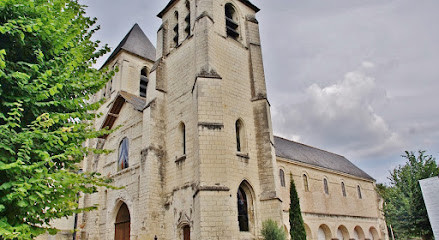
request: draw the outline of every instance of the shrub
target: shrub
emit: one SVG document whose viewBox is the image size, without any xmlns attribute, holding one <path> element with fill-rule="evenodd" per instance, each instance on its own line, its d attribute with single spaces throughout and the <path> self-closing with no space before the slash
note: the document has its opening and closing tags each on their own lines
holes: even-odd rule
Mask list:
<svg viewBox="0 0 439 240">
<path fill-rule="evenodd" d="M 270 219 L 269 219 L 265 221 L 264 220 L 262 230 L 261 232 L 265 240 L 286 240 L 286 234 L 284 230 L 280 227 L 278 227 L 277 223 L 274 221 Z"/>
</svg>

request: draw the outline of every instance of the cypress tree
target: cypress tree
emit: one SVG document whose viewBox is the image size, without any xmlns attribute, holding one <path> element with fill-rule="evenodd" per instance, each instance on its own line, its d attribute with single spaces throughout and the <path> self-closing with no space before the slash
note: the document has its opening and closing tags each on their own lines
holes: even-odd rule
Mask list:
<svg viewBox="0 0 439 240">
<path fill-rule="evenodd" d="M 290 231 L 290 235 L 292 240 L 306 240 L 306 233 L 302 216 L 300 207 L 299 198 L 296 189 L 292 174 L 290 172 L 290 207 L 289 211 Z"/>
</svg>

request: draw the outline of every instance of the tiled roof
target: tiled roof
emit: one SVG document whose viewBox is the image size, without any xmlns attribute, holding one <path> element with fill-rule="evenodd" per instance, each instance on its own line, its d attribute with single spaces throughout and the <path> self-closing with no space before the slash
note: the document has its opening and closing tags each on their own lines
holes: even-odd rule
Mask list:
<svg viewBox="0 0 439 240">
<path fill-rule="evenodd" d="M 274 136 L 274 143 L 276 151 L 276 156 L 281 157 L 286 159 L 303 163 L 319 167 L 328 169 L 339 172 L 374 181 L 374 179 L 343 156 L 329 152 L 306 145 L 296 142 L 278 137 Z"/>
<path fill-rule="evenodd" d="M 109 57 L 103 65 L 104 66 L 123 49 L 124 50 L 154 62 L 156 57 L 156 50 L 154 46 L 145 34 L 137 23 L 130 29 L 130 30 Z"/>
</svg>

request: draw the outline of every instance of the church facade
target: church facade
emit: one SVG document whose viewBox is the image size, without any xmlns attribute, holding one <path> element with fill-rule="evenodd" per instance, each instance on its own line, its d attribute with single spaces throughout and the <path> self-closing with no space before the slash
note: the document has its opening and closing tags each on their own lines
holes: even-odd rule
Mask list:
<svg viewBox="0 0 439 240">
<path fill-rule="evenodd" d="M 94 96 L 93 100 L 106 99 L 99 111 L 102 115 L 94 124 L 96 128 L 116 129 L 113 133 L 103 138 L 87 142 L 88 146 L 115 150 L 108 155 L 90 156 L 82 162 L 84 171 L 96 171 L 113 179 L 113 184 L 121 189 L 100 189 L 97 193 L 81 197 L 81 205 L 86 207 L 98 204 L 98 210 L 81 214 L 74 219 L 73 227 L 77 230 L 74 239 L 105 239 L 114 240 L 136 239 L 227 240 L 261 239 L 262 221 L 273 219 L 288 232 L 289 186 L 292 177 L 298 190 L 308 239 L 388 239 L 386 227 L 380 208 L 380 199 L 375 190 L 375 180 L 341 156 L 288 140 L 273 136 L 270 109 L 267 95 L 258 25 L 256 13 L 260 10 L 247 0 L 172 0 L 158 15 L 162 20 L 155 48 L 136 23 L 103 65 L 118 71 L 108 85 Z"/>
</svg>

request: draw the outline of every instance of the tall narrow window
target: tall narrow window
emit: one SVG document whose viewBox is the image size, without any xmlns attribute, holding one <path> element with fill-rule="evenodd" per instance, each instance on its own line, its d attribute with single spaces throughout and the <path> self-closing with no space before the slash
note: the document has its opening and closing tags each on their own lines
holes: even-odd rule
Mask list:
<svg viewBox="0 0 439 240">
<path fill-rule="evenodd" d="M 147 75 L 148 72 L 146 67 L 145 67 L 141 70 L 140 79 L 139 96 L 146 98 L 147 89 L 148 81 L 149 81 Z"/>
<path fill-rule="evenodd" d="M 281 169 L 280 168 L 279 173 L 280 183 L 282 187 L 285 187 L 285 175 L 283 170 Z"/>
<path fill-rule="evenodd" d="M 324 186 L 324 190 L 325 194 L 329 194 L 329 191 L 328 182 L 326 178 L 324 178 L 323 181 Z"/>
<path fill-rule="evenodd" d="M 306 174 L 303 174 L 303 182 L 305 191 L 307 192 L 309 191 L 308 178 Z"/>
<path fill-rule="evenodd" d="M 118 170 L 122 170 L 129 167 L 129 142 L 128 138 L 125 137 L 121 142 L 119 146 L 118 166 Z"/>
<path fill-rule="evenodd" d="M 245 192 L 242 187 L 239 187 L 237 195 L 238 214 L 238 218 L 239 226 L 240 231 L 249 231 L 249 225 L 248 212 L 248 208 L 247 197 Z"/>
<path fill-rule="evenodd" d="M 238 121 L 240 120 L 236 121 L 235 125 L 236 135 L 236 143 L 237 151 L 240 152 L 241 152 L 241 126 L 242 128 L 240 121 Z"/>
<path fill-rule="evenodd" d="M 174 13 L 175 21 L 175 25 L 173 30 L 174 32 L 174 36 L 173 40 L 175 48 L 177 45 L 178 47 L 179 39 L 179 25 L 178 23 L 179 19 L 179 15 L 177 11 Z"/>
<path fill-rule="evenodd" d="M 229 36 L 233 38 L 233 39 L 237 39 L 239 36 L 239 30 L 238 32 L 239 26 L 238 22 L 239 20 L 236 11 L 232 4 L 228 3 L 225 6 L 225 12 L 226 26 L 226 30 L 227 36 Z"/>
<path fill-rule="evenodd" d="M 190 20 L 191 16 L 190 9 L 190 5 L 189 1 L 186 1 L 186 6 L 187 14 L 185 18 L 185 24 L 186 24 L 185 28 L 186 38 L 190 36 L 190 27 L 191 29 Z"/>
<path fill-rule="evenodd" d="M 247 149 L 246 134 L 245 130 L 245 126 L 242 120 L 240 119 L 239 119 L 235 122 L 236 140 L 236 147 L 237 151 L 242 153 L 246 153 Z"/>
<path fill-rule="evenodd" d="M 341 186 L 342 194 L 345 198 L 346 196 L 346 191 L 344 182 L 341 182 Z"/>
<path fill-rule="evenodd" d="M 180 123 L 180 137 L 181 147 L 181 151 L 183 155 L 186 155 L 186 132 L 185 125 L 184 123 Z"/>
<path fill-rule="evenodd" d="M 361 199 L 362 199 L 362 195 L 360 186 L 358 184 L 357 186 L 358 198 Z"/>
</svg>

